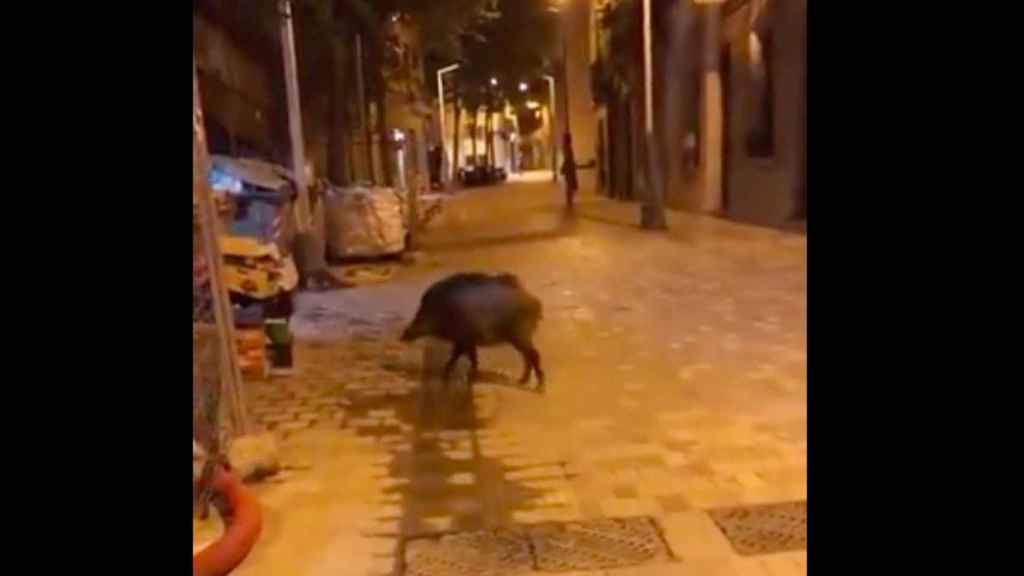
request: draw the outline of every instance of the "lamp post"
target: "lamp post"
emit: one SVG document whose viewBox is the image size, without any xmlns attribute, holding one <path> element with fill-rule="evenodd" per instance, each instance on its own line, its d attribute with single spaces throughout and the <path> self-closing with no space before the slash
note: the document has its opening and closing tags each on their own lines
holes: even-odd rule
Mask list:
<svg viewBox="0 0 1024 576">
<path fill-rule="evenodd" d="M 311 213 L 305 171 L 305 160 L 302 131 L 296 54 L 294 44 L 294 35 L 290 0 L 280 0 L 279 5 L 281 12 L 281 38 L 286 87 L 288 121 L 291 149 L 293 174 L 297 191 L 297 225 L 300 232 L 308 232 L 311 222 Z"/>
<path fill-rule="evenodd" d="M 451 162 L 448 159 L 448 155 L 447 148 L 444 144 L 445 134 L 445 108 L 443 84 L 443 75 L 447 73 L 452 72 L 460 68 L 460 64 L 452 64 L 452 65 L 442 68 L 437 71 L 438 104 L 443 159 L 445 164 L 450 166 Z M 445 173 L 444 166 L 442 166 L 442 175 Z M 455 143 L 453 141 L 453 152 Z"/>
<path fill-rule="evenodd" d="M 556 105 L 555 100 L 555 80 L 553 76 L 544 74 L 543 78 L 547 81 L 549 88 L 549 106 L 550 118 L 549 127 L 551 143 L 551 154 L 553 181 L 557 182 L 558 177 L 557 160 L 557 144 L 554 124 L 556 112 L 555 109 Z"/>
</svg>

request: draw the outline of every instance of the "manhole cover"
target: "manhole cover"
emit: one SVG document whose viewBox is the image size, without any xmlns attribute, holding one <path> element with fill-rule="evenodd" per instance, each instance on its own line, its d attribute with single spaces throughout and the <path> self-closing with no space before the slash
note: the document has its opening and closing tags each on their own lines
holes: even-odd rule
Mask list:
<svg viewBox="0 0 1024 576">
<path fill-rule="evenodd" d="M 608 569 L 633 566 L 657 560 L 667 559 L 669 554 L 653 521 L 647 518 L 604 519 L 575 523 L 542 524 L 530 528 L 529 533 L 539 570 L 552 572 Z"/>
<path fill-rule="evenodd" d="M 738 554 L 745 556 L 768 554 L 805 549 L 807 540 L 807 506 L 806 501 L 715 510 L 708 513 L 725 535 Z"/>
<path fill-rule="evenodd" d="M 418 539 L 407 542 L 405 549 L 405 574 L 409 576 L 509 576 L 531 573 L 533 564 L 527 538 L 522 532 L 511 530 L 487 530 L 448 535 L 435 539 Z"/>
</svg>

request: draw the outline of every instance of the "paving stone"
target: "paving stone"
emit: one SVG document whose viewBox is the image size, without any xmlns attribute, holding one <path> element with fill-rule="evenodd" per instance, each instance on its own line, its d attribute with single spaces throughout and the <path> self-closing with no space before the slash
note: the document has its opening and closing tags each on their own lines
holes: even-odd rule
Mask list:
<svg viewBox="0 0 1024 576">
<path fill-rule="evenodd" d="M 646 516 L 658 516 L 660 512 L 657 505 L 652 499 L 642 498 L 611 498 L 603 500 L 600 504 L 601 508 L 604 515 L 610 518 L 624 518 Z"/>
<path fill-rule="evenodd" d="M 292 432 L 304 429 L 308 427 L 308 421 L 288 421 L 280 424 L 276 427 L 276 431 L 281 432 Z"/>
<path fill-rule="evenodd" d="M 708 515 L 704 512 L 699 510 L 689 510 L 675 514 L 666 514 L 660 521 L 664 536 L 672 552 L 685 563 L 711 559 L 732 558 L 734 554 L 728 541 Z"/>
<path fill-rule="evenodd" d="M 564 478 L 564 469 L 560 466 L 542 466 L 538 467 L 509 471 L 504 474 L 505 478 L 511 481 L 516 481 L 540 479 L 559 478 Z"/>
<path fill-rule="evenodd" d="M 462 486 L 467 486 L 472 485 L 476 483 L 476 478 L 474 474 L 469 472 L 459 473 L 454 475 L 449 478 L 449 482 L 452 484 Z"/>
</svg>

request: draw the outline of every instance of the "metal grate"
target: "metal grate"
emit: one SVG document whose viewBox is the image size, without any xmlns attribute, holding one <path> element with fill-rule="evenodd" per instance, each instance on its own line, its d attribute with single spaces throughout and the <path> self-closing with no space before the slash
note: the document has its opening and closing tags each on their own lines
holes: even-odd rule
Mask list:
<svg viewBox="0 0 1024 576">
<path fill-rule="evenodd" d="M 533 565 L 528 539 L 522 531 L 507 529 L 498 529 L 454 534 L 435 539 L 421 539 L 408 542 L 405 548 L 405 574 L 409 576 L 510 576 L 531 573 Z"/>
<path fill-rule="evenodd" d="M 539 571 L 560 572 L 611 569 L 640 565 L 669 558 L 669 554 L 653 521 L 647 518 L 603 519 L 576 523 L 539 525 L 529 531 Z"/>
<path fill-rule="evenodd" d="M 546 523 L 515 528 L 457 533 L 434 538 L 421 538 L 408 541 L 405 546 L 405 576 L 510 576 L 528 574 L 616 569 L 670 560 L 671 555 L 653 518 L 631 518 L 626 519 L 604 519 L 565 523 Z"/>
<path fill-rule="evenodd" d="M 708 513 L 724 534 L 738 554 L 745 556 L 768 554 L 806 549 L 807 543 L 807 501 L 795 502 L 714 510 Z"/>
</svg>

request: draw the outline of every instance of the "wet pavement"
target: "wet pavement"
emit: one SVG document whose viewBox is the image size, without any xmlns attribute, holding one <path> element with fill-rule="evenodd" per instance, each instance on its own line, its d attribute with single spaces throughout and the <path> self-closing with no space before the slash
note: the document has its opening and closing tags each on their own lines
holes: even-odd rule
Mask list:
<svg viewBox="0 0 1024 576">
<path fill-rule="evenodd" d="M 350 290 L 301 296 L 293 328 L 298 339 L 295 376 L 252 385 L 249 403 L 257 423 L 281 437 L 287 472 L 257 489 L 266 513 L 265 533 L 238 575 L 374 575 L 401 571 L 404 539 L 446 532 L 618 517 L 655 518 L 675 561 L 591 574 L 806 574 L 806 553 L 753 542 L 732 543 L 713 519 L 720 510 L 752 505 L 793 503 L 806 500 L 806 237 L 703 217 L 672 213 L 669 234 L 640 231 L 638 206 L 586 198 L 573 218 L 564 216 L 557 190 L 548 182 L 526 182 L 464 192 L 451 201 L 421 240 L 424 250 L 415 265 L 395 267 L 389 279 Z M 515 385 L 521 359 L 511 348 L 481 349 L 482 383 L 440 392 L 433 378 L 423 387 L 424 345 L 404 346 L 396 340 L 427 286 L 450 273 L 469 270 L 514 272 L 544 302 L 544 317 L 536 341 L 549 382 L 544 396 Z M 759 534 L 741 526 L 730 533 Z"/>
</svg>

